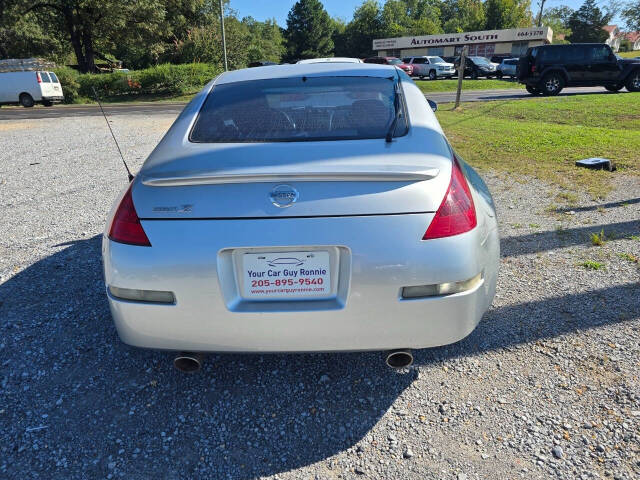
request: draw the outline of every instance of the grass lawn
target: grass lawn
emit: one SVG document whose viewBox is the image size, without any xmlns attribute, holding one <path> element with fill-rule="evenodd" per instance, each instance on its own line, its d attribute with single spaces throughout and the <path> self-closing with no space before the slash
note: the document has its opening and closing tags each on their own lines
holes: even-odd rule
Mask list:
<svg viewBox="0 0 640 480">
<path fill-rule="evenodd" d="M 513 89 L 524 88 L 524 86 L 514 81 L 509 80 L 487 79 L 482 78 L 477 80 L 463 80 L 463 90 L 474 90 Z M 437 80 L 433 81 L 427 80 L 416 80 L 415 83 L 424 93 L 435 92 L 451 92 L 457 90 L 458 79 L 450 80 Z"/>
<path fill-rule="evenodd" d="M 555 184 L 570 191 L 587 191 L 594 199 L 603 198 L 611 188 L 610 179 L 622 175 L 640 175 L 640 93 L 619 94 L 619 95 L 603 94 L 547 98 L 535 98 L 528 100 L 464 103 L 458 111 L 452 111 L 453 104 L 442 105 L 437 114 L 441 124 L 452 144 L 463 158 L 481 170 L 491 169 L 509 173 L 530 175 Z M 589 157 L 602 157 L 614 160 L 618 169 L 615 173 L 588 170 L 574 166 L 576 160 Z"/>
<path fill-rule="evenodd" d="M 634 50 L 636 51 L 622 52 L 618 52 L 617 54 L 622 57 L 629 58 L 640 57 L 640 50 Z"/>
</svg>

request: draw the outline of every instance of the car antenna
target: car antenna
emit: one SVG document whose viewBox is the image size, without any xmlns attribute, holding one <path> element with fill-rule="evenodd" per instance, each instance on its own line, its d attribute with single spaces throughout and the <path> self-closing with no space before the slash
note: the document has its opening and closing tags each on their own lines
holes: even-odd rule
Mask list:
<svg viewBox="0 0 640 480">
<path fill-rule="evenodd" d="M 96 87 L 91 86 L 100 109 L 106 122 L 112 137 L 114 141 L 125 168 L 126 169 L 129 182 L 131 182 L 134 177 L 131 172 L 126 162 L 119 145 L 109 122 L 101 104 L 99 97 L 95 88 Z"/>
</svg>

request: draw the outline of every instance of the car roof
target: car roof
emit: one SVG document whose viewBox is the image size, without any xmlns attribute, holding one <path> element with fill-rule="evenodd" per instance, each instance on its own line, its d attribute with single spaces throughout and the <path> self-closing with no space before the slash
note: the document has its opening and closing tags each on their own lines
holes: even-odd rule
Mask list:
<svg viewBox="0 0 640 480">
<path fill-rule="evenodd" d="M 358 58 L 342 57 L 325 57 L 321 58 L 316 58 L 299 60 L 295 63 L 300 64 L 326 63 L 362 63 L 362 60 Z"/>
<path fill-rule="evenodd" d="M 378 64 L 362 63 L 344 63 L 333 62 L 329 63 L 311 63 L 268 66 L 249 68 L 222 73 L 216 80 L 216 85 L 247 81 L 305 76 L 361 76 L 387 78 L 397 74 L 396 66 Z"/>
</svg>

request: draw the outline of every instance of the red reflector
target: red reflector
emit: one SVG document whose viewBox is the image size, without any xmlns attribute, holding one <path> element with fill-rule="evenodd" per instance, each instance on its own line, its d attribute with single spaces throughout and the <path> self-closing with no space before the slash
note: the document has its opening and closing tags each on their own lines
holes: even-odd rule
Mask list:
<svg viewBox="0 0 640 480">
<path fill-rule="evenodd" d="M 427 230 L 423 237 L 424 240 L 446 237 L 460 234 L 471 230 L 476 227 L 477 221 L 475 209 L 472 196 L 467 182 L 457 161 L 454 156 L 452 168 L 452 174 L 450 184 L 444 199 Z"/>
<path fill-rule="evenodd" d="M 534 73 L 536 71 L 536 67 L 537 66 L 533 65 L 531 67 L 531 73 Z"/>
<path fill-rule="evenodd" d="M 41 77 L 40 72 L 36 72 L 37 81 L 38 83 L 42 83 L 42 81 Z"/>
<path fill-rule="evenodd" d="M 151 246 L 150 242 L 143 229 L 133 203 L 130 185 L 127 191 L 121 201 L 116 211 L 109 233 L 109 238 L 113 241 L 127 244 L 143 246 Z"/>
</svg>

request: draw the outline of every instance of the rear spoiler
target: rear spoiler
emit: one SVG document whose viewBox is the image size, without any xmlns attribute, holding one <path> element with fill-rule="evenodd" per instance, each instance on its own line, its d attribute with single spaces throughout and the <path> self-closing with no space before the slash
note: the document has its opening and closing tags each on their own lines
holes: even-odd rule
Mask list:
<svg viewBox="0 0 640 480">
<path fill-rule="evenodd" d="M 142 176 L 143 185 L 159 187 L 226 184 L 249 183 L 298 182 L 317 182 L 321 181 L 338 182 L 344 181 L 379 182 L 387 182 L 391 181 L 402 182 L 418 182 L 428 180 L 438 176 L 439 168 L 432 168 L 423 170 L 391 171 L 378 170 L 354 172 L 317 172 L 295 173 L 253 173 L 231 174 L 213 174 L 166 176 Z"/>
</svg>

